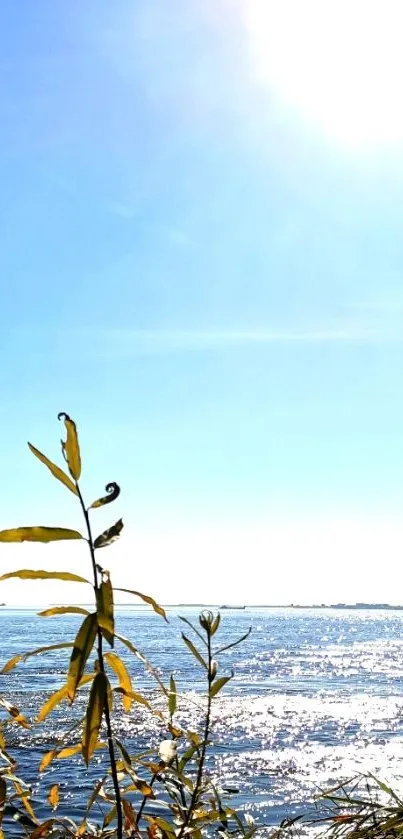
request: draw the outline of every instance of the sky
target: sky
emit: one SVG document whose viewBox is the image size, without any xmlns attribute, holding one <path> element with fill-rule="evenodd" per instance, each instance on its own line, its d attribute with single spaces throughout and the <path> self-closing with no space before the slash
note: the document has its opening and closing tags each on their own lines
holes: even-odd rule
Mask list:
<svg viewBox="0 0 403 839">
<path fill-rule="evenodd" d="M 28 452 L 27 439 L 61 465 L 59 411 L 67 411 L 78 423 L 83 460 L 82 488 L 88 503 L 101 494 L 107 481 L 118 481 L 123 491 L 115 504 L 93 513 L 93 527 L 100 532 L 122 515 L 126 526 L 118 543 L 101 553 L 116 585 L 139 589 L 165 602 L 259 603 L 403 602 L 403 395 L 401 377 L 403 357 L 403 110 L 401 106 L 402 55 L 399 40 L 403 14 L 400 0 L 173 0 L 74 0 L 25 2 L 0 6 L 0 167 L 1 385 L 0 430 L 2 485 L 0 528 L 35 524 L 82 527 L 75 499 Z M 54 545 L 1 546 L 0 563 L 4 573 L 23 567 L 82 572 L 88 562 L 85 543 Z M 20 603 L 89 601 L 91 589 L 80 585 L 2 582 L 0 601 Z"/>
</svg>

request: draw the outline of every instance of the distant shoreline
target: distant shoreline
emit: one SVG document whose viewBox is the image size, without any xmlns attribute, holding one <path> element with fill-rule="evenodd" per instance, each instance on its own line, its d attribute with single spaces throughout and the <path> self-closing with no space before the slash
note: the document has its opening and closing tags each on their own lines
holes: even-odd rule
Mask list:
<svg viewBox="0 0 403 839">
<path fill-rule="evenodd" d="M 207 603 L 180 603 L 162 604 L 165 608 L 170 609 L 174 608 L 181 609 L 193 608 L 202 609 L 216 609 L 220 611 L 243 611 L 264 609 L 269 610 L 283 609 L 294 610 L 352 610 L 356 611 L 363 610 L 373 610 L 403 611 L 403 605 L 394 605 L 386 603 L 367 603 L 362 602 L 353 604 L 344 603 L 324 604 L 267 604 L 223 605 Z M 51 606 L 62 605 L 64 604 L 56 603 L 29 605 L 0 603 L 0 608 L 11 609 L 22 609 L 33 610 L 42 608 L 46 605 Z M 147 610 L 146 606 L 141 604 L 126 603 L 115 603 L 115 607 L 129 607 L 135 610 Z M 87 606 L 92 604 L 84 603 L 80 603 L 79 606 Z"/>
</svg>

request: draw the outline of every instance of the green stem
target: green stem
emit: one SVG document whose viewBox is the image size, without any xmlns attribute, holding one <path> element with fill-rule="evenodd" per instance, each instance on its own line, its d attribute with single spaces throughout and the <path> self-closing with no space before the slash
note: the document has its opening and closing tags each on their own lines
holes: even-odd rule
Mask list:
<svg viewBox="0 0 403 839">
<path fill-rule="evenodd" d="M 182 839 L 183 835 L 191 820 L 194 808 L 197 804 L 203 777 L 207 745 L 210 731 L 211 711 L 211 705 L 212 701 L 210 691 L 213 678 L 211 671 L 212 656 L 211 645 L 211 639 L 210 632 L 208 632 L 208 641 L 207 645 L 208 653 L 208 689 L 207 706 L 204 730 L 204 735 L 199 762 L 198 770 L 195 785 L 184 822 L 176 839 Z"/>
<path fill-rule="evenodd" d="M 108 700 L 106 696 L 104 707 L 104 712 L 107 731 L 107 737 L 110 762 L 115 798 L 117 814 L 117 839 L 123 839 L 123 828 L 122 805 L 121 795 L 119 785 L 111 722 Z M 88 511 L 84 503 L 83 498 L 77 481 L 76 486 L 80 502 L 86 525 L 88 537 L 88 543 L 91 559 L 93 572 L 94 582 L 93 586 L 97 603 L 97 594 L 99 586 L 96 560 L 90 520 Z M 97 634 L 98 660 L 100 671 L 105 674 L 105 669 L 103 653 L 103 640 L 101 630 L 98 625 Z"/>
</svg>

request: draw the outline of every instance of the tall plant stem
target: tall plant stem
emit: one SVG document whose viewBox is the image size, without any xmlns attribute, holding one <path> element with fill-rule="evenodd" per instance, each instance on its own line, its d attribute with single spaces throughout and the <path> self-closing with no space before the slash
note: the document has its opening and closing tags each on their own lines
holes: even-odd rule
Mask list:
<svg viewBox="0 0 403 839">
<path fill-rule="evenodd" d="M 107 736 L 110 764 L 116 803 L 117 817 L 117 839 L 123 839 L 123 826 L 122 803 L 119 785 L 111 721 L 107 695 L 105 696 L 104 713 L 107 731 Z M 89 514 L 84 502 L 78 483 L 76 481 L 76 486 L 80 502 L 86 525 L 88 537 L 88 543 L 92 564 L 94 583 L 93 587 L 96 599 L 99 587 L 97 566 L 95 556 L 95 551 Z M 103 653 L 103 640 L 101 630 L 98 625 L 97 634 L 98 660 L 100 671 L 105 674 L 105 669 Z"/>
<path fill-rule="evenodd" d="M 203 741 L 201 749 L 197 775 L 195 785 L 184 822 L 176 839 L 182 839 L 183 835 L 191 820 L 193 811 L 197 803 L 203 779 L 206 751 L 210 729 L 211 713 L 211 706 L 212 702 L 210 690 L 213 678 L 211 665 L 212 663 L 211 638 L 210 632 L 208 632 L 207 640 L 208 660 L 208 691 L 206 715 L 205 720 Z"/>
</svg>

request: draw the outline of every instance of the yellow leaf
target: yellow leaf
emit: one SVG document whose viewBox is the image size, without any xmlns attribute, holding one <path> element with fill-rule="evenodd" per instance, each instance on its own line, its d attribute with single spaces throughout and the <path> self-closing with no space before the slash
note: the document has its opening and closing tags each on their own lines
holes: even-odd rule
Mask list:
<svg viewBox="0 0 403 839">
<path fill-rule="evenodd" d="M 81 614 L 86 615 L 90 614 L 88 610 L 81 607 L 75 606 L 61 606 L 47 609 L 38 613 L 38 616 L 47 617 L 68 614 Z"/>
<path fill-rule="evenodd" d="M 50 764 L 54 759 L 62 759 L 71 757 L 80 752 L 82 748 L 81 743 L 73 746 L 60 749 L 57 748 L 50 751 L 45 754 L 39 766 L 39 772 L 43 772 Z"/>
<path fill-rule="evenodd" d="M 123 528 L 123 520 L 121 519 L 116 522 L 116 523 L 101 534 L 95 539 L 94 544 L 94 549 L 99 549 L 108 546 L 114 542 L 118 539 Z"/>
<path fill-rule="evenodd" d="M 0 672 L 0 674 L 4 674 L 11 671 L 19 662 L 24 661 L 30 657 L 36 655 L 52 650 L 55 650 L 64 648 L 68 648 L 72 646 L 72 642 L 65 642 L 57 644 L 41 647 L 27 653 L 19 655 L 14 656 L 6 663 Z"/>
<path fill-rule="evenodd" d="M 1 749 L 5 749 L 6 745 L 6 742 L 4 736 L 2 727 L 0 725 L 0 747 Z"/>
<path fill-rule="evenodd" d="M 108 494 L 93 502 L 89 509 L 95 509 L 110 503 L 117 499 L 120 493 L 120 488 L 117 483 L 111 482 L 106 485 L 105 489 Z"/>
<path fill-rule="evenodd" d="M 34 526 L 32 527 L 22 527 L 0 531 L 0 542 L 15 543 L 20 543 L 24 541 L 47 543 L 54 541 L 82 539 L 82 535 L 77 531 L 64 528 L 55 528 L 43 526 Z"/>
<path fill-rule="evenodd" d="M 0 705 L 9 713 L 13 720 L 25 728 L 30 728 L 29 724 L 23 714 L 19 710 L 18 708 L 14 706 L 9 702 L 2 697 L 0 697 Z"/>
<path fill-rule="evenodd" d="M 161 616 L 168 622 L 168 620 L 164 608 L 156 602 L 153 598 L 138 591 L 130 590 L 123 588 L 117 588 L 114 590 L 126 593 L 131 594 L 138 597 L 148 604 L 151 605 L 154 611 Z"/>
<path fill-rule="evenodd" d="M 42 722 L 51 711 L 62 701 L 68 696 L 68 687 L 67 684 L 52 694 L 39 711 L 37 718 L 37 723 Z M 93 680 L 95 674 L 88 674 L 88 675 L 83 676 L 78 686 L 78 690 L 82 686 Z"/>
<path fill-rule="evenodd" d="M 74 582 L 89 583 L 89 581 L 82 577 L 69 572 L 58 572 L 36 571 L 27 569 L 29 570 L 21 570 L 4 574 L 0 576 L 0 581 L 12 578 L 27 579 L 56 579 Z"/>
<path fill-rule="evenodd" d="M 122 701 L 125 711 L 129 713 L 133 699 L 129 696 L 132 692 L 132 685 L 129 673 L 125 665 L 118 655 L 108 652 L 103 656 L 118 678 L 120 687 L 124 690 Z"/>
<path fill-rule="evenodd" d="M 114 687 L 114 692 L 119 693 L 131 700 L 143 705 L 149 708 L 151 707 L 148 701 L 143 695 L 133 691 L 129 691 L 124 688 L 120 686 L 115 688 Z M 160 712 L 155 712 L 156 716 Z M 129 709 L 125 707 L 125 711 Z"/>
<path fill-rule="evenodd" d="M 17 781 L 13 780 L 14 787 L 16 792 L 22 803 L 27 812 L 33 821 L 37 824 L 38 822 L 33 809 L 26 792 L 25 793 L 20 784 Z"/>
<path fill-rule="evenodd" d="M 69 476 L 62 470 L 31 444 L 28 441 L 28 445 L 31 451 L 41 462 L 45 464 L 55 478 L 62 482 L 70 491 L 76 495 L 78 495 L 78 491 L 75 485 Z"/>
<path fill-rule="evenodd" d="M 84 620 L 77 634 L 71 656 L 67 682 L 68 690 L 68 699 L 73 702 L 77 687 L 83 675 L 85 665 L 93 647 L 97 631 L 97 615 L 94 613 L 87 616 Z"/>
<path fill-rule="evenodd" d="M 112 586 L 109 578 L 106 580 L 102 581 L 96 592 L 97 608 L 97 614 L 98 626 L 102 629 L 102 633 L 112 648 L 114 644 L 114 615 L 113 592 Z"/>
<path fill-rule="evenodd" d="M 62 443 L 63 452 L 67 462 L 71 476 L 77 481 L 79 480 L 81 473 L 81 461 L 79 444 L 76 426 L 73 420 L 72 421 L 68 414 L 61 412 L 58 416 L 59 421 L 63 417 L 66 429 L 66 441 Z"/>
<path fill-rule="evenodd" d="M 55 784 L 53 785 L 52 785 L 49 791 L 48 798 L 49 803 L 53 809 L 56 809 L 59 803 L 59 784 Z"/>
<path fill-rule="evenodd" d="M 100 672 L 96 675 L 91 689 L 84 726 L 82 742 L 82 750 L 84 759 L 87 765 L 93 753 L 97 743 L 103 715 L 107 693 L 108 681 L 104 673 Z"/>
</svg>

